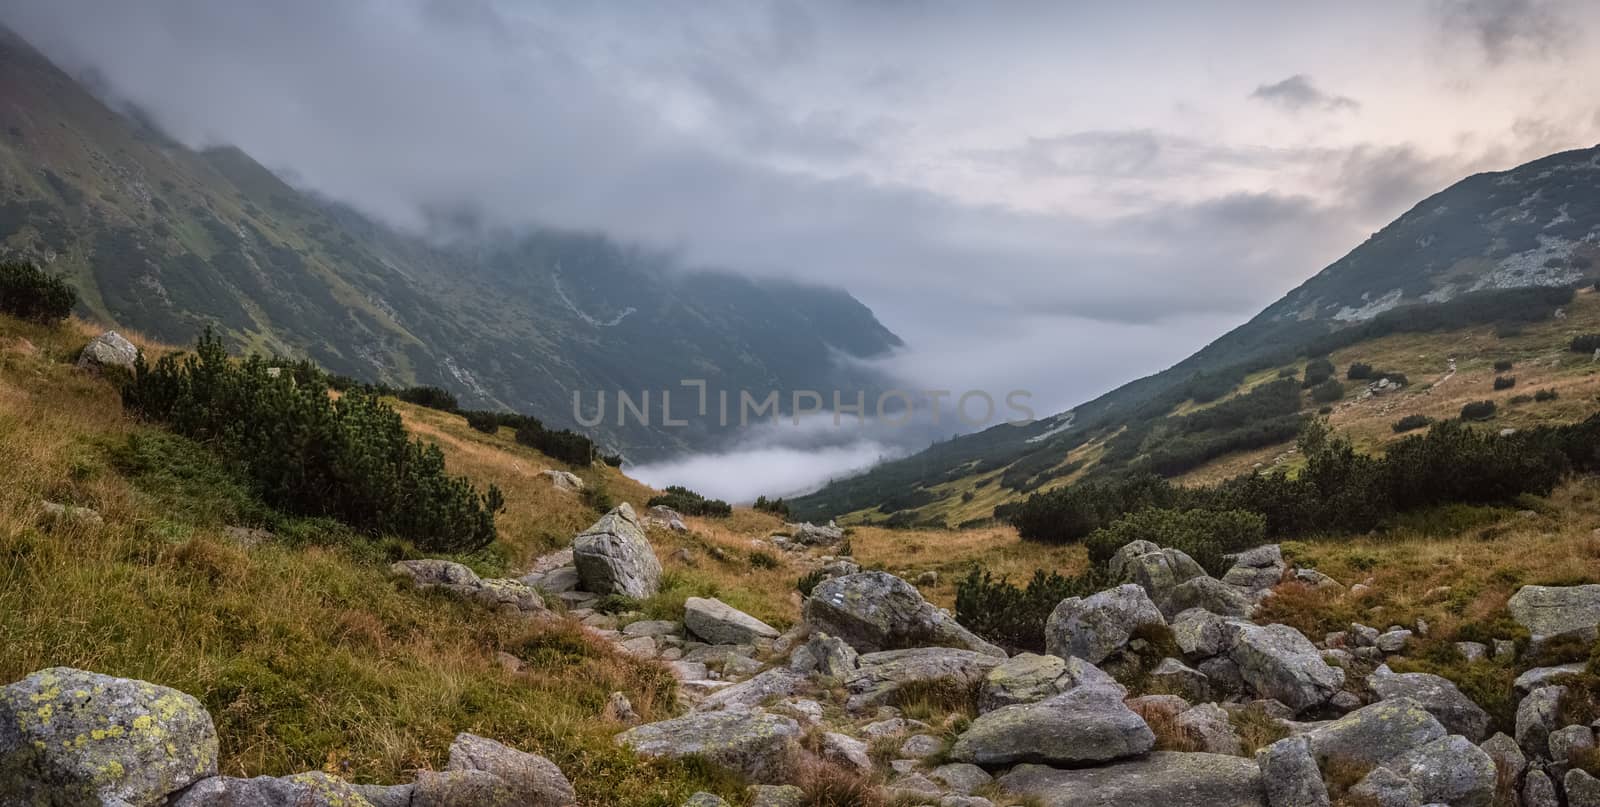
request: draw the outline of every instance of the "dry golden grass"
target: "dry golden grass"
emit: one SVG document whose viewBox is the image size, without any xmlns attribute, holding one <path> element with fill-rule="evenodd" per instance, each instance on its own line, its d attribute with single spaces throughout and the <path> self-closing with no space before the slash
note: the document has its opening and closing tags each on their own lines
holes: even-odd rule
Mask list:
<svg viewBox="0 0 1600 807">
<path fill-rule="evenodd" d="M 1023 584 L 1039 568 L 1071 576 L 1087 569 L 1087 554 L 1081 546 L 1055 546 L 1023 541 L 1011 526 L 956 531 L 932 530 L 896 530 L 874 527 L 851 527 L 850 538 L 855 560 L 866 567 L 888 570 L 914 582 L 922 572 L 931 571 L 938 573 L 938 584 L 918 587 L 929 600 L 947 607 L 953 607 L 956 585 L 974 566 L 983 566 L 998 576 L 1008 576 L 1014 583 Z"/>
</svg>

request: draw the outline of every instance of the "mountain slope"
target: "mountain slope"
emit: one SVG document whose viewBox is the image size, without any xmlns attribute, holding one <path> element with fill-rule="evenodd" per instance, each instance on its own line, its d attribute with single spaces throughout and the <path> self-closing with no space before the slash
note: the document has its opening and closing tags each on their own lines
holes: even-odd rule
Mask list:
<svg viewBox="0 0 1600 807">
<path fill-rule="evenodd" d="M 939 444 L 917 455 L 880 466 L 794 501 L 799 513 L 813 518 L 854 513 L 857 521 L 896 513 L 901 523 L 976 519 L 1041 487 L 1058 485 L 1094 472 L 1145 465 L 1163 449 L 1169 454 L 1203 443 L 1258 451 L 1285 445 L 1296 426 L 1292 421 L 1319 408 L 1306 398 L 1249 414 L 1232 430 L 1199 429 L 1178 417 L 1243 395 L 1285 373 L 1303 373 L 1304 355 L 1349 349 L 1334 358 L 1361 353 L 1352 346 L 1401 332 L 1450 333 L 1462 338 L 1476 326 L 1551 319 L 1564 304 L 1565 289 L 1600 277 L 1600 147 L 1556 154 L 1508 171 L 1471 176 L 1426 200 L 1255 317 L 1169 369 L 1125 385 L 1069 411 L 1020 427 L 1004 425 Z M 1559 354 L 1574 324 L 1548 329 L 1548 344 L 1522 344 L 1517 354 Z M 1445 373 L 1444 357 L 1435 356 L 1438 366 L 1427 368 L 1432 377 Z"/>
<path fill-rule="evenodd" d="M 592 409 L 596 391 L 680 389 L 682 379 L 706 379 L 713 389 L 873 387 L 878 377 L 834 361 L 835 353 L 872 358 L 901 344 L 866 308 L 842 291 L 686 270 L 669 257 L 626 247 L 597 235 L 546 231 L 436 242 L 391 230 L 351 210 L 297 191 L 236 148 L 191 151 L 136 119 L 114 111 L 13 34 L 0 31 L 0 249 L 69 274 L 82 293 L 84 312 L 171 342 L 187 343 L 205 327 L 215 327 L 234 347 L 312 358 L 334 372 L 395 384 L 431 383 L 455 391 L 468 406 L 522 410 L 559 427 L 578 427 L 571 396 L 580 391 Z M 709 423 L 677 430 L 618 424 L 614 410 L 606 421 L 585 431 L 641 460 L 713 444 L 727 436 Z"/>
</svg>

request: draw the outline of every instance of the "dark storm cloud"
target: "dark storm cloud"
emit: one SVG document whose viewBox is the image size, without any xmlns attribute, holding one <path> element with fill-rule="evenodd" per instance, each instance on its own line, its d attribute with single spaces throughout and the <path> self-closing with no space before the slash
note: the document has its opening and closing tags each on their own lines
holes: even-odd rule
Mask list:
<svg viewBox="0 0 1600 807">
<path fill-rule="evenodd" d="M 1359 109 L 1360 103 L 1347 96 L 1331 94 L 1317 88 L 1309 76 L 1302 74 L 1297 74 L 1275 83 L 1259 85 L 1252 93 L 1250 97 L 1278 106 L 1293 112 L 1315 109 L 1334 111 Z"/>
<path fill-rule="evenodd" d="M 1436 13 L 1447 34 L 1466 38 L 1480 48 L 1489 63 L 1499 65 L 1517 57 L 1546 58 L 1564 53 L 1573 41 L 1570 13 L 1571 5 L 1563 0 L 1441 0 L 1436 7 Z"/>
</svg>

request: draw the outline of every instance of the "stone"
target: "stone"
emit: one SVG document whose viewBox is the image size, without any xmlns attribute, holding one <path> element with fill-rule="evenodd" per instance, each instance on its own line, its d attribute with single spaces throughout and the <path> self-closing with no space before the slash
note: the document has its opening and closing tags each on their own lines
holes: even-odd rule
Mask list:
<svg viewBox="0 0 1600 807">
<path fill-rule="evenodd" d="M 1261 592 L 1271 588 L 1281 582 L 1287 567 L 1282 558 L 1281 551 L 1277 545 L 1266 545 L 1236 555 L 1233 559 L 1234 563 L 1223 576 L 1222 581 L 1250 592 Z"/>
<path fill-rule="evenodd" d="M 931 728 L 928 724 L 921 721 L 897 717 L 893 717 L 871 723 L 861 728 L 859 733 L 863 736 L 872 739 L 894 736 L 913 731 L 923 731 Z"/>
<path fill-rule="evenodd" d="M 926 776 L 912 769 L 901 772 L 890 783 L 887 789 L 889 794 L 902 800 L 911 799 L 919 801 L 932 798 L 936 798 L 943 792 L 943 788 Z"/>
<path fill-rule="evenodd" d="M 730 807 L 729 803 L 720 797 L 704 791 L 694 793 L 684 803 L 681 807 Z"/>
<path fill-rule="evenodd" d="M 831 522 L 827 525 L 816 525 L 807 522 L 785 524 L 791 542 L 806 546 L 828 545 L 837 544 L 845 538 L 844 531 Z"/>
<path fill-rule="evenodd" d="M 1563 782 L 1567 799 L 1568 807 L 1600 807 L 1600 780 L 1584 770 L 1575 768 L 1566 773 Z"/>
<path fill-rule="evenodd" d="M 848 770 L 864 775 L 870 775 L 874 768 L 867 743 L 837 732 L 826 732 L 820 735 L 818 753 L 823 759 L 838 765 Z"/>
<path fill-rule="evenodd" d="M 1422 803 L 1420 796 L 1409 780 L 1386 767 L 1376 767 L 1350 789 L 1349 795 L 1357 799 L 1356 803 L 1373 807 L 1419 807 Z"/>
<path fill-rule="evenodd" d="M 1552 731 L 1547 735 L 1550 760 L 1559 763 L 1569 762 L 1574 752 L 1588 751 L 1595 748 L 1595 739 L 1593 729 L 1586 725 L 1571 725 Z"/>
<path fill-rule="evenodd" d="M 256 547 L 276 541 L 276 534 L 264 529 L 239 526 L 226 526 L 224 530 L 224 538 L 230 543 L 247 549 Z"/>
<path fill-rule="evenodd" d="M 1195 607 L 1219 616 L 1246 618 L 1251 614 L 1255 606 L 1251 598 L 1236 587 L 1210 577 L 1202 576 L 1192 578 L 1176 586 L 1172 591 L 1163 610 L 1170 614 L 1177 614 Z"/>
<path fill-rule="evenodd" d="M 280 807 L 287 804 L 296 807 L 408 807 L 413 803 L 415 785 L 407 785 L 379 790 L 352 785 L 321 772 L 311 772 L 282 777 L 259 777 L 247 779 L 220 776 L 203 779 L 178 794 L 170 803 L 172 807 Z M 370 791 L 384 801 L 372 802 L 365 794 Z M 124 802 L 106 802 L 107 807 L 120 807 Z M 404 803 L 396 802 L 394 797 L 404 797 Z"/>
<path fill-rule="evenodd" d="M 1177 717 L 1177 725 L 1203 752 L 1236 755 L 1241 753 L 1242 743 L 1232 724 L 1227 712 L 1215 703 L 1202 703 L 1181 712 Z"/>
<path fill-rule="evenodd" d="M 1546 686 L 1533 691 L 1523 698 L 1517 709 L 1515 719 L 1515 740 L 1529 757 L 1549 759 L 1548 737 L 1551 732 L 1560 727 L 1560 702 L 1568 690 L 1565 686 Z"/>
<path fill-rule="evenodd" d="M 1512 782 L 1520 779 L 1528 766 L 1528 760 L 1514 739 L 1502 733 L 1497 733 L 1479 746 L 1495 761 L 1498 770 Z"/>
<path fill-rule="evenodd" d="M 1298 712 L 1323 704 L 1341 689 L 1344 682 L 1344 671 L 1327 664 L 1313 644 L 1303 635 L 1291 627 L 1279 624 L 1265 625 L 1238 624 L 1233 626 L 1234 639 L 1228 656 L 1238 665 L 1242 681 L 1260 697 L 1278 700 Z"/>
<path fill-rule="evenodd" d="M 1536 769 L 1528 772 L 1523 782 L 1522 797 L 1522 807 L 1560 807 L 1560 803 L 1553 781 L 1545 771 Z"/>
<path fill-rule="evenodd" d="M 1314 569 L 1303 568 L 1295 570 L 1293 577 L 1296 581 L 1318 589 L 1343 589 L 1344 585 L 1333 578 Z"/>
<path fill-rule="evenodd" d="M 1214 694 L 1234 696 L 1243 694 L 1246 687 L 1238 665 L 1225 655 L 1200 661 L 1197 669 L 1207 677 Z"/>
<path fill-rule="evenodd" d="M 1375 646 L 1382 652 L 1386 654 L 1402 653 L 1414 633 L 1410 630 L 1401 629 L 1399 630 L 1391 630 L 1380 634 L 1376 641 Z"/>
<path fill-rule="evenodd" d="M 1514 620 L 1529 631 L 1531 638 L 1530 648 L 1536 650 L 1552 640 L 1569 636 L 1590 644 L 1597 639 L 1597 627 L 1600 623 L 1600 584 L 1561 587 L 1525 586 L 1509 599 L 1508 608 Z"/>
<path fill-rule="evenodd" d="M 45 515 L 47 523 L 52 526 L 75 525 L 93 527 L 99 527 L 104 525 L 104 520 L 99 512 L 91 508 L 61 504 L 45 500 L 41 505 Z"/>
<path fill-rule="evenodd" d="M 679 513 L 671 508 L 664 505 L 654 505 L 649 508 L 644 520 L 645 525 L 649 527 L 657 527 L 681 533 L 690 531 L 688 527 Z"/>
<path fill-rule="evenodd" d="M 1173 620 L 1170 626 L 1176 643 L 1188 659 L 1195 660 L 1209 658 L 1227 652 L 1234 637 L 1227 618 L 1199 607 L 1180 612 Z"/>
<path fill-rule="evenodd" d="M 1148 675 L 1148 690 L 1179 695 L 1191 702 L 1196 703 L 1205 701 L 1211 698 L 1209 679 L 1202 673 L 1173 658 L 1165 658 Z"/>
<path fill-rule="evenodd" d="M 754 785 L 749 788 L 750 802 L 750 807 L 803 807 L 806 793 L 800 788 L 793 785 Z"/>
<path fill-rule="evenodd" d="M 750 644 L 759 639 L 775 639 L 780 635 L 777 629 L 714 598 L 689 597 L 685 603 L 684 624 L 690 633 L 712 644 Z"/>
<path fill-rule="evenodd" d="M 77 360 L 76 366 L 81 369 L 97 372 L 110 368 L 130 372 L 134 370 L 139 353 L 139 349 L 123 336 L 114 331 L 106 331 L 92 340 L 84 347 Z"/>
<path fill-rule="evenodd" d="M 942 752 L 944 744 L 938 737 L 925 734 L 917 734 L 906 739 L 899 748 L 897 754 L 904 759 L 926 759 Z"/>
<path fill-rule="evenodd" d="M 1162 549 L 1149 541 L 1136 541 L 1123 546 L 1107 565 L 1113 580 L 1135 584 L 1143 588 L 1152 601 L 1166 609 L 1166 604 L 1177 586 L 1193 578 L 1206 576 L 1204 570 L 1187 554 L 1175 549 Z M 1170 611 L 1175 614 L 1181 608 Z"/>
<path fill-rule="evenodd" d="M 1445 737 L 1448 733 L 1442 724 L 1420 704 L 1408 698 L 1398 697 L 1364 707 L 1333 721 L 1319 725 L 1303 733 L 1309 744 L 1312 754 L 1320 760 L 1343 757 L 1352 761 L 1374 765 L 1383 765 L 1413 750 Z"/>
<path fill-rule="evenodd" d="M 1256 762 L 1260 769 L 1268 807 L 1330 807 L 1330 798 L 1316 760 L 1311 753 L 1309 744 L 1304 737 L 1292 736 L 1270 744 L 1256 753 Z"/>
<path fill-rule="evenodd" d="M 1145 625 L 1165 625 L 1165 619 L 1143 589 L 1136 584 L 1125 584 L 1084 598 L 1074 597 L 1063 600 L 1051 613 L 1046 626 L 1046 647 L 1049 654 L 1064 658 L 1077 657 L 1094 664 L 1099 664 L 1124 648 L 1133 637 L 1136 630 Z"/>
<path fill-rule="evenodd" d="M 1466 662 L 1470 664 L 1486 659 L 1489 655 L 1489 648 L 1482 643 L 1466 641 L 1455 642 L 1456 648 Z"/>
<path fill-rule="evenodd" d="M 856 650 L 843 640 L 820 632 L 812 634 L 805 645 L 795 651 L 790 660 L 790 670 L 804 674 L 810 674 L 842 680 L 857 669 L 859 656 Z"/>
<path fill-rule="evenodd" d="M 1583 675 L 1588 665 L 1585 661 L 1553 666 L 1532 668 L 1524 672 L 1515 679 L 1513 686 L 1515 692 L 1525 694 L 1537 689 L 1557 683 L 1564 677 Z"/>
<path fill-rule="evenodd" d="M 1352 623 L 1347 630 L 1347 635 L 1350 645 L 1354 647 L 1374 647 L 1380 634 L 1377 629 L 1357 623 Z"/>
<path fill-rule="evenodd" d="M 0 689 L 0 770 L 7 774 L 0 782 L 0 804 L 75 804 L 152 805 L 195 782 L 216 775 L 218 768 L 218 737 L 210 715 L 198 700 L 182 692 L 142 681 L 118 678 L 66 667 L 44 669 Z"/>
<path fill-rule="evenodd" d="M 624 636 L 633 637 L 645 636 L 652 637 L 660 637 L 672 635 L 678 633 L 680 629 L 679 623 L 668 620 L 642 620 L 630 623 L 622 628 L 621 632 Z"/>
<path fill-rule="evenodd" d="M 574 563 L 584 590 L 601 595 L 615 594 L 640 599 L 652 596 L 659 590 L 662 568 L 646 537 L 644 528 L 630 505 L 625 501 L 573 539 Z"/>
<path fill-rule="evenodd" d="M 1493 643 L 1493 658 L 1497 661 L 1515 661 L 1517 657 L 1517 645 L 1514 640 L 1504 639 L 1495 639 Z"/>
<path fill-rule="evenodd" d="M 1262 807 L 1266 804 L 1260 770 L 1252 760 L 1231 756 L 1196 753 L 1154 752 L 1143 758 L 1095 768 L 1066 770 L 1031 764 L 1017 766 L 997 779 L 999 785 L 1012 794 L 1033 798 L 1042 807 Z"/>
<path fill-rule="evenodd" d="M 927 775 L 931 780 L 958 794 L 969 795 L 978 789 L 987 785 L 992 781 L 992 777 L 980 767 L 969 763 L 948 763 L 937 767 Z"/>
<path fill-rule="evenodd" d="M 464 805 L 475 807 L 519 807 L 523 804 L 507 782 L 485 771 L 467 770 L 437 772 L 418 772 L 412 793 L 412 807 L 460 807 Z"/>
<path fill-rule="evenodd" d="M 633 750 L 643 756 L 680 758 L 697 756 L 741 774 L 756 782 L 780 781 L 788 770 L 800 731 L 798 723 L 792 719 L 768 714 L 760 711 L 715 711 L 691 713 L 682 717 L 637 727 L 617 735 L 616 742 Z"/>
<path fill-rule="evenodd" d="M 551 594 L 558 594 L 577 590 L 582 583 L 575 567 L 571 566 L 562 566 L 537 576 L 536 580 L 529 580 L 536 575 L 525 576 L 522 580 L 544 592 Z"/>
<path fill-rule="evenodd" d="M 373 807 L 411 807 L 415 794 L 416 786 L 414 782 L 397 785 L 373 785 L 351 784 L 352 789 L 369 803 Z M 242 807 L 236 804 L 230 807 Z"/>
<path fill-rule="evenodd" d="M 979 716 L 957 740 L 950 752 L 950 759 L 989 767 L 1026 762 L 1067 765 L 1102 762 L 1145 753 L 1154 747 L 1155 736 L 1143 719 L 1125 705 L 1116 690 L 1084 686 L 1039 703 L 1008 706 Z"/>
<path fill-rule="evenodd" d="M 979 690 L 978 707 L 980 714 L 1010 705 L 1038 702 L 1080 686 L 1091 685 L 1123 689 L 1113 677 L 1079 658 L 1064 659 L 1054 656 L 1021 653 L 1003 662 L 988 672 Z"/>
<path fill-rule="evenodd" d="M 551 469 L 539 472 L 541 476 L 547 478 L 555 489 L 565 492 L 581 492 L 585 487 L 583 480 L 575 474 L 567 471 Z"/>
<path fill-rule="evenodd" d="M 653 658 L 657 655 L 658 645 L 654 637 L 648 636 L 634 636 L 622 640 L 617 643 L 618 647 L 631 655 L 643 658 Z"/>
<path fill-rule="evenodd" d="M 939 807 L 995 807 L 994 803 L 986 798 L 975 796 L 951 794 L 942 797 L 938 803 Z"/>
<path fill-rule="evenodd" d="M 927 602 L 917 590 L 904 580 L 884 572 L 864 572 L 830 579 L 819 583 L 805 603 L 804 618 L 811 629 L 841 638 L 863 653 L 919 647 L 952 647 L 1004 658 L 1005 652 L 962 627 L 949 614 Z"/>
<path fill-rule="evenodd" d="M 1459 735 L 1452 735 L 1419 747 L 1388 763 L 1389 767 L 1407 779 L 1417 791 L 1419 799 L 1424 803 L 1444 803 L 1457 807 L 1488 807 L 1494 796 L 1497 779 L 1497 772 L 1493 758 L 1466 738 Z"/>
<path fill-rule="evenodd" d="M 1381 665 L 1368 677 L 1368 685 L 1380 700 L 1408 698 L 1418 703 L 1438 720 L 1450 733 L 1462 735 L 1474 742 L 1479 742 L 1487 735 L 1490 721 L 1489 715 L 1460 691 L 1454 683 L 1440 676 L 1424 673 L 1395 674 L 1387 665 Z"/>
<path fill-rule="evenodd" d="M 850 711 L 860 712 L 869 708 L 894 702 L 901 687 L 915 683 L 953 682 L 961 686 L 975 686 L 1003 659 L 971 651 L 950 648 L 934 647 L 879 652 L 860 655 L 858 668 L 847 676 L 844 682 L 850 696 L 846 706 Z"/>
<path fill-rule="evenodd" d="M 642 721 L 632 705 L 626 694 L 620 691 L 614 691 L 608 697 L 605 712 L 614 719 L 626 725 L 636 725 Z"/>
<path fill-rule="evenodd" d="M 450 748 L 446 771 L 480 771 L 494 775 L 507 784 L 519 805 L 530 807 L 568 807 L 576 802 L 575 792 L 569 780 L 555 764 L 544 757 L 515 749 L 492 740 L 467 733 L 457 735 Z"/>
<path fill-rule="evenodd" d="M 534 588 L 518 580 L 502 579 L 482 579 L 468 567 L 455 562 L 437 559 L 403 560 L 390 565 L 391 573 L 410 579 L 419 590 L 443 590 L 480 602 L 492 608 L 506 606 L 522 612 L 538 613 L 546 611 L 543 599 Z"/>
<path fill-rule="evenodd" d="M 775 699 L 793 695 L 805 681 L 804 676 L 782 668 L 770 668 L 745 681 L 720 690 L 702 701 L 696 708 L 701 711 L 726 710 L 747 710 Z"/>
</svg>

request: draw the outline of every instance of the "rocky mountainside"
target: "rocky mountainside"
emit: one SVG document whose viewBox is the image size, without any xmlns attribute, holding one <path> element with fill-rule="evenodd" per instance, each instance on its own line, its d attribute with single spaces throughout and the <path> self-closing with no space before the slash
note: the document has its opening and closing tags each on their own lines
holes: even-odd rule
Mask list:
<svg viewBox="0 0 1600 807">
<path fill-rule="evenodd" d="M 706 379 L 712 389 L 873 388 L 878 377 L 834 358 L 879 356 L 901 344 L 865 307 L 841 290 L 688 270 L 667 256 L 625 246 L 598 235 L 547 231 L 428 240 L 395 231 L 329 201 L 300 192 L 235 148 L 191 151 L 132 114 L 116 112 L 13 34 L 0 29 L 0 249 L 70 275 L 82 296 L 82 312 L 178 344 L 190 343 L 204 327 L 214 327 L 236 348 L 310 358 L 331 371 L 394 385 L 429 384 L 450 389 L 469 407 L 507 409 L 534 415 L 557 427 L 574 428 L 572 393 L 581 390 L 592 408 L 595 391 L 679 389 L 680 379 Z M 615 413 L 604 423 L 584 430 L 638 460 L 714 444 L 725 435 L 708 423 L 677 429 L 617 426 Z"/>
<path fill-rule="evenodd" d="M 963 494 L 972 486 L 946 484 L 994 472 L 1009 473 L 1016 493 L 1091 468 L 1098 459 L 1068 455 L 1120 430 L 1129 430 L 1125 443 L 1147 435 L 1147 425 L 1172 414 L 1242 393 L 1263 370 L 1301 370 L 1308 353 L 1321 354 L 1397 332 L 1439 331 L 1551 318 L 1560 306 L 1559 289 L 1582 286 L 1600 276 L 1600 147 L 1555 154 L 1510 170 L 1472 176 L 1425 200 L 1257 316 L 1167 370 L 1129 383 L 1075 408 L 1022 427 L 1004 425 L 942 443 L 904 460 L 888 463 L 795 501 L 798 511 L 814 519 L 877 508 L 890 513 Z M 1130 450 L 1140 456 L 1158 447 L 1160 436 Z M 1438 357 L 1437 375 L 1445 373 L 1444 357 Z M 1282 435 L 1255 446 L 1285 441 Z"/>
</svg>

